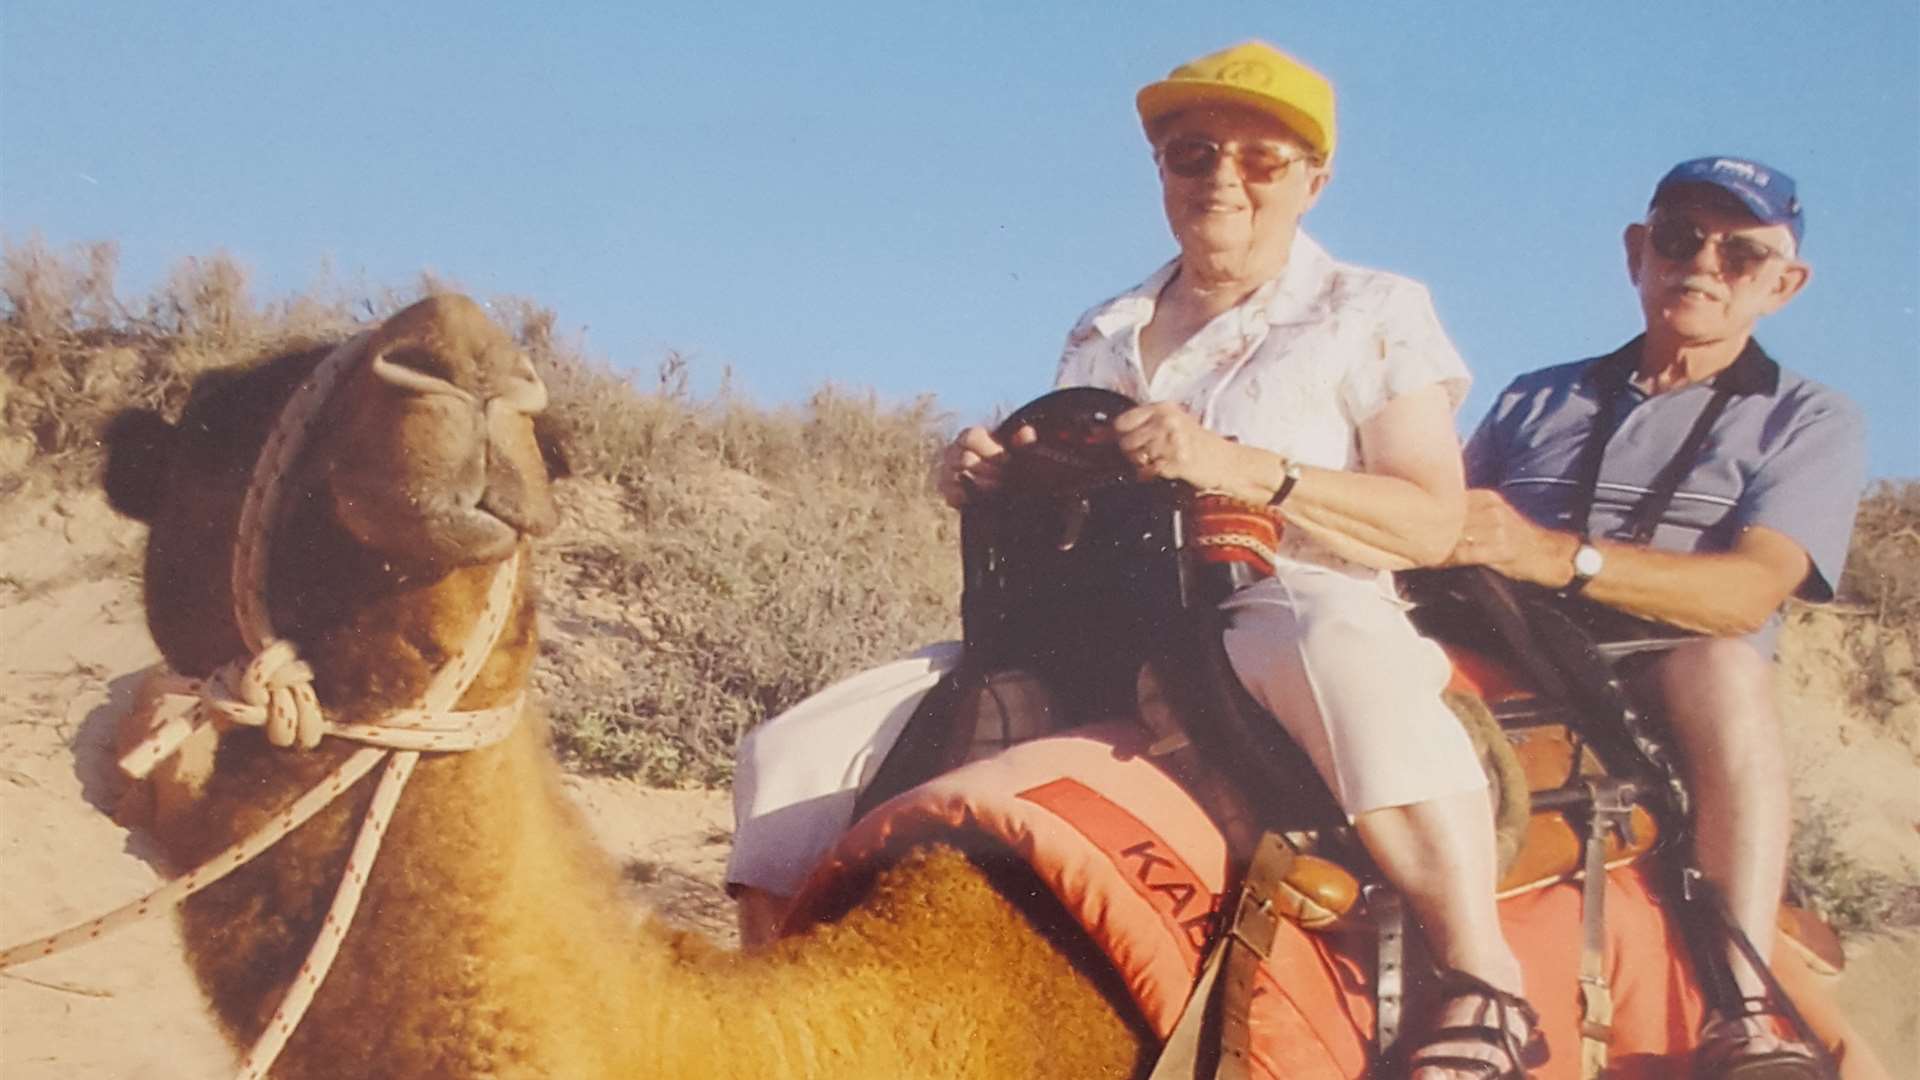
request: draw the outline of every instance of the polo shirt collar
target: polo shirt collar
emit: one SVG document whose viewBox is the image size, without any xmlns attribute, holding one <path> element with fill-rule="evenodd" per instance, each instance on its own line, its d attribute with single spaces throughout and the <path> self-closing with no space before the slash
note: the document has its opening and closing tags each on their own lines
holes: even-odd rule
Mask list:
<svg viewBox="0 0 1920 1080">
<path fill-rule="evenodd" d="M 1755 394 L 1771 396 L 1777 392 L 1780 378 L 1779 365 L 1765 351 L 1756 340 L 1750 336 L 1745 346 L 1734 362 L 1709 381 L 1715 387 L 1724 386 L 1735 395 Z M 1582 380 L 1602 389 L 1612 390 L 1624 386 L 1637 369 L 1646 337 L 1642 333 L 1612 353 L 1594 360 L 1583 373 Z"/>
</svg>

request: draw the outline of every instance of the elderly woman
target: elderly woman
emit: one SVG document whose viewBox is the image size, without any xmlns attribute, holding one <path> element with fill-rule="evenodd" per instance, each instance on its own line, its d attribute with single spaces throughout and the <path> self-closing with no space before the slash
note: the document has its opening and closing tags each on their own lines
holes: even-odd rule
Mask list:
<svg viewBox="0 0 1920 1080">
<path fill-rule="evenodd" d="M 1484 774 L 1466 735 L 1439 696 L 1450 672 L 1442 651 L 1416 633 L 1393 594 L 1390 571 L 1440 563 L 1455 545 L 1464 515 L 1464 476 L 1452 420 L 1469 378 L 1418 283 L 1336 262 L 1298 227 L 1327 184 L 1335 131 L 1332 88 L 1321 76 L 1264 43 L 1249 42 L 1183 66 L 1140 92 L 1137 102 L 1163 183 L 1163 206 L 1180 254 L 1138 286 L 1091 309 L 1070 332 L 1055 383 L 1108 388 L 1146 403 L 1116 418 L 1117 441 L 1144 479 L 1162 477 L 1276 508 L 1286 523 L 1274 576 L 1229 598 L 1225 646 L 1238 677 L 1310 755 L 1383 871 L 1403 893 L 1448 975 L 1441 1009 L 1409 1041 L 1414 1077 L 1520 1075 L 1535 1022 L 1521 998 L 1520 966 L 1503 939 L 1494 909 L 1495 845 Z M 756 731 L 742 747 L 735 792 L 738 827 L 728 886 L 742 899 L 743 936 L 757 938 L 805 868 L 845 820 L 858 777 L 933 678 L 942 659 L 926 653 L 836 687 Z M 935 463 L 935 483 L 953 506 L 997 486 L 1008 452 L 984 427 L 964 430 Z"/>
<path fill-rule="evenodd" d="M 1424 288 L 1404 278 L 1336 262 L 1298 226 L 1328 184 L 1334 131 L 1331 87 L 1320 76 L 1265 44 L 1250 42 L 1186 65 L 1140 92 L 1137 105 L 1158 164 L 1165 213 L 1180 254 L 1141 284 L 1089 310 L 1069 336 L 1055 384 L 1105 387 L 1145 403 L 1115 419 L 1118 443 L 1144 478 L 1168 478 L 1277 509 L 1285 527 L 1276 574 L 1228 599 L 1225 646 L 1238 677 L 1311 757 L 1384 873 L 1406 895 L 1444 969 L 1447 1000 L 1408 1058 L 1416 1077 L 1518 1075 L 1532 1023 L 1520 997 L 1520 968 L 1502 936 L 1494 907 L 1495 849 L 1482 770 L 1462 728 L 1440 699 L 1449 666 L 1439 647 L 1417 635 L 1393 594 L 1389 571 L 1440 563 L 1458 536 L 1464 514 L 1463 475 L 1452 416 L 1468 385 L 1467 371 L 1439 325 Z M 996 487 L 1007 452 L 983 427 L 962 431 L 936 465 L 936 482 L 951 505 Z"/>
</svg>

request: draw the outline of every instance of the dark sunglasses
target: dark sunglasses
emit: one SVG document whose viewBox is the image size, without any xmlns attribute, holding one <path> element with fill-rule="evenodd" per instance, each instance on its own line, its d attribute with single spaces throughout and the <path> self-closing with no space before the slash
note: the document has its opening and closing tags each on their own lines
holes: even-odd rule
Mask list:
<svg viewBox="0 0 1920 1080">
<path fill-rule="evenodd" d="M 1222 155 L 1229 151 L 1218 142 L 1201 136 L 1181 136 L 1169 140 L 1156 150 L 1156 158 L 1174 175 L 1186 178 L 1198 178 L 1213 174 Z M 1306 158 L 1275 143 L 1234 143 L 1230 153 L 1240 174 L 1247 183 L 1263 184 L 1277 180 Z"/>
<path fill-rule="evenodd" d="M 1726 235 L 1711 237 L 1694 222 L 1684 217 L 1656 216 L 1649 224 L 1649 242 L 1654 251 L 1663 258 L 1678 262 L 1690 261 L 1710 240 L 1715 244 L 1717 258 L 1725 274 L 1731 277 L 1743 277 L 1756 270 L 1770 259 L 1786 257 L 1783 253 L 1746 237 Z"/>
</svg>

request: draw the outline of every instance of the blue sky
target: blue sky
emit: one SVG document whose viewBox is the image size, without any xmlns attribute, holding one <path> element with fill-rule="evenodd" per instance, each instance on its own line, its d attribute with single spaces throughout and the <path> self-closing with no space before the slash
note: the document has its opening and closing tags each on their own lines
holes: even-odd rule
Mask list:
<svg viewBox="0 0 1920 1080">
<path fill-rule="evenodd" d="M 1479 381 L 1461 419 L 1468 427 L 1507 378 L 1530 367 L 1610 350 L 1639 326 L 1618 240 L 1667 166 L 1700 153 L 1750 154 L 1796 175 L 1807 207 L 1811 288 L 1760 331 L 1771 352 L 1866 405 L 1875 475 L 1920 477 L 1920 6 L 1908 0 L 1819 3 L 1153 3 L 776 5 L 763 3 L 265 4 L 0 0 L 0 225 L 9 241 L 118 242 L 124 291 L 145 290 L 181 258 L 226 249 L 251 270 L 256 298 L 271 299 L 321 281 L 402 286 L 429 269 L 483 296 L 518 294 L 546 303 L 593 354 L 646 375 L 669 348 L 687 355 L 709 388 L 722 374 L 763 404 L 796 400 L 828 381 L 900 400 L 930 392 L 961 422 L 1043 390 L 1066 329 L 1084 307 L 1141 279 L 1172 252 L 1131 95 L 1180 61 L 1252 36 L 1272 41 L 1327 72 L 1339 91 L 1341 145 L 1334 182 L 1306 225 L 1336 256 L 1422 279 Z"/>
</svg>

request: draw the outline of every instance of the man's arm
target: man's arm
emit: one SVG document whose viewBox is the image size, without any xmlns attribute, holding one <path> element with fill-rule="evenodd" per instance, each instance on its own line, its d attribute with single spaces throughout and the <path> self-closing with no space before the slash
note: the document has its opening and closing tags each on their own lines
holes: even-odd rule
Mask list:
<svg viewBox="0 0 1920 1080">
<path fill-rule="evenodd" d="M 1591 541 L 1605 557 L 1602 571 L 1588 582 L 1581 594 L 1596 602 L 1638 616 L 1714 636 L 1739 636 L 1757 631 L 1806 578 L 1811 565 L 1807 552 L 1785 534 L 1763 526 L 1752 526 L 1742 531 L 1729 551 L 1710 553 L 1669 552 L 1604 540 Z M 1495 490 L 1469 490 L 1466 527 L 1449 561 L 1453 565 L 1486 565 L 1508 577 L 1556 589 L 1567 587 L 1573 576 L 1573 556 L 1581 541 L 1576 534 L 1539 527 L 1517 511 Z"/>
</svg>

